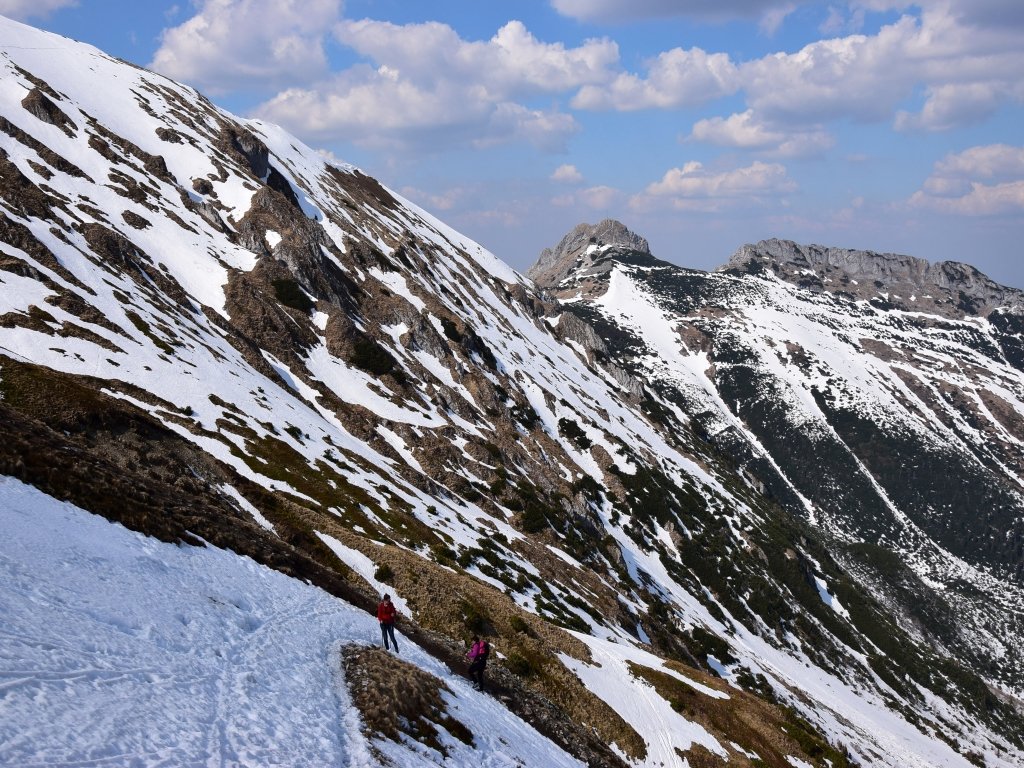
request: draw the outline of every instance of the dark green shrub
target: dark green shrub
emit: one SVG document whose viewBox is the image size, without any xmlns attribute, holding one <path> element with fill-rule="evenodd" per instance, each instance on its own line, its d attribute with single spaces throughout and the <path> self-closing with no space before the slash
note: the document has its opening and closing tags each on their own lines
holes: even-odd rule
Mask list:
<svg viewBox="0 0 1024 768">
<path fill-rule="evenodd" d="M 571 420 L 563 417 L 559 419 L 558 424 L 559 432 L 581 449 L 586 450 L 592 445 L 592 441 L 589 439 L 584 431 L 575 420 Z"/>
<path fill-rule="evenodd" d="M 315 307 L 315 303 L 304 293 L 298 283 L 292 279 L 280 279 L 272 281 L 272 283 L 277 301 L 283 305 L 305 313 L 309 312 Z"/>
<path fill-rule="evenodd" d="M 513 631 L 529 635 L 533 634 L 527 622 L 520 617 L 513 615 L 510 620 L 510 626 Z"/>
<path fill-rule="evenodd" d="M 445 335 L 448 339 L 456 343 L 461 343 L 462 339 L 462 335 L 458 330 L 456 324 L 451 320 L 447 318 L 441 318 L 440 322 Z"/>
<path fill-rule="evenodd" d="M 470 601 L 464 600 L 460 605 L 460 609 L 462 616 L 463 624 L 467 630 L 473 633 L 481 634 L 485 632 L 490 625 L 490 619 L 486 611 Z"/>
<path fill-rule="evenodd" d="M 370 338 L 365 337 L 355 341 L 353 355 L 349 362 L 361 369 L 376 376 L 382 376 L 392 371 L 396 364 L 395 358 L 377 342 Z"/>
<path fill-rule="evenodd" d="M 520 677 L 529 677 L 534 671 L 533 667 L 527 659 L 519 653 L 513 652 L 507 658 L 504 662 L 504 666 L 512 673 Z"/>
</svg>

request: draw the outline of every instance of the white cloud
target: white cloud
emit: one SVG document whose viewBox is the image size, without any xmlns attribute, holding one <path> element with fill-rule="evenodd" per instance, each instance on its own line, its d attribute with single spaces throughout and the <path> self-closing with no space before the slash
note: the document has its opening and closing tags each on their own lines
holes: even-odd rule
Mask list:
<svg viewBox="0 0 1024 768">
<path fill-rule="evenodd" d="M 972 216 L 987 216 L 1008 213 L 1024 213 L 1024 180 L 993 185 L 986 185 L 972 182 L 970 191 L 957 197 L 937 197 L 922 191 L 915 192 L 909 201 L 912 206 L 926 208 L 942 213 Z"/>
<path fill-rule="evenodd" d="M 1024 147 L 997 144 L 970 148 L 960 153 L 949 155 L 936 164 L 932 174 L 909 200 L 911 206 L 951 214 L 982 216 L 1024 212 Z"/>
<path fill-rule="evenodd" d="M 785 152 L 794 155 L 822 144 L 821 126 L 829 121 L 888 122 L 903 130 L 947 130 L 983 119 L 1008 102 L 1024 103 L 1024 51 L 1019 42 L 1024 19 L 1024 6 L 1019 0 L 979 0 L 980 6 L 966 0 L 859 0 L 844 9 L 832 8 L 822 27 L 831 32 L 862 27 L 867 11 L 909 9 L 907 13 L 870 35 L 855 34 L 815 41 L 794 52 L 778 52 L 745 62 L 734 62 L 726 54 L 676 48 L 651 59 L 642 72 L 620 72 L 612 81 L 584 85 L 570 103 L 574 108 L 629 110 L 652 108 L 672 109 L 700 104 L 739 91 L 764 126 L 801 135 Z M 1002 9 L 1009 22 L 1005 28 L 992 23 Z M 919 92 L 926 96 L 914 109 L 908 108 Z M 596 5 L 607 10 L 622 7 L 610 2 Z M 789 6 L 777 2 L 773 6 L 780 15 Z M 735 11 L 738 6 L 725 2 L 722 9 Z M 656 3 L 647 10 L 666 7 Z"/>
<path fill-rule="evenodd" d="M 635 196 L 629 204 L 636 210 L 650 210 L 666 203 L 675 210 L 693 210 L 716 211 L 745 202 L 760 202 L 767 196 L 775 196 L 796 190 L 796 185 L 787 175 L 786 168 L 780 164 L 756 161 L 749 166 L 716 172 L 708 170 L 700 162 L 692 161 L 679 168 L 673 168 L 666 172 L 661 180 L 648 185 L 642 194 Z"/>
<path fill-rule="evenodd" d="M 588 207 L 595 210 L 606 210 L 612 206 L 615 202 L 621 198 L 621 194 L 618 190 L 608 186 L 601 185 L 582 190 L 578 193 L 578 197 L 581 202 Z"/>
<path fill-rule="evenodd" d="M 774 0 L 688 0 L 684 2 L 677 0 L 551 0 L 551 5 L 562 15 L 588 22 L 627 22 L 655 18 L 683 17 L 717 21 L 739 18 L 759 18 L 783 8 L 795 7 L 796 3 Z"/>
<path fill-rule="evenodd" d="M 475 96 L 475 84 L 440 80 L 425 86 L 403 79 L 387 68 L 355 67 L 311 88 L 296 88 L 285 90 L 256 109 L 257 114 L 305 136 L 325 140 L 346 140 L 367 148 L 399 150 L 417 147 L 426 151 L 469 145 L 481 148 L 514 141 L 524 141 L 546 151 L 561 151 L 568 138 L 580 129 L 572 115 L 555 111 L 534 110 L 513 102 L 494 102 Z"/>
<path fill-rule="evenodd" d="M 607 81 L 619 58 L 618 45 L 607 39 L 588 40 L 576 48 L 566 48 L 562 43 L 544 43 L 537 40 L 520 21 L 508 21 L 489 41 L 465 41 L 450 26 L 436 22 L 402 25 L 366 19 L 358 21 L 344 21 L 335 26 L 334 33 L 339 42 L 368 58 L 395 71 L 400 78 L 426 84 L 438 79 L 459 80 L 476 87 L 479 96 L 494 101 L 531 93 L 558 93 L 587 83 Z"/>
<path fill-rule="evenodd" d="M 758 121 L 752 109 L 741 113 L 733 114 L 727 118 L 717 117 L 701 120 L 694 125 L 689 139 L 727 147 L 751 150 L 759 150 L 766 154 L 779 157 L 792 157 L 816 154 L 834 145 L 836 139 L 819 127 L 813 127 L 807 130 L 797 130 L 783 127 L 775 128 Z"/>
<path fill-rule="evenodd" d="M 570 103 L 574 108 L 595 110 L 610 109 L 625 111 L 652 108 L 674 108 L 704 103 L 736 91 L 739 86 L 738 73 L 728 54 L 721 53 L 709 54 L 698 47 L 687 50 L 676 48 L 660 54 L 649 64 L 646 79 L 631 73 L 620 73 L 608 84 L 584 85 Z"/>
<path fill-rule="evenodd" d="M 309 87 L 285 90 L 256 109 L 258 114 L 304 135 L 326 140 L 350 140 L 364 147 L 399 149 L 417 147 L 426 151 L 460 145 L 483 147 L 522 141 L 546 151 L 560 151 L 580 127 L 574 117 L 553 107 L 538 109 L 522 103 L 531 96 L 560 92 L 611 77 L 611 68 L 618 60 L 618 47 L 609 40 L 590 40 L 575 48 L 538 41 L 518 20 L 507 23 L 488 41 L 465 41 L 449 26 L 437 22 L 403 25 L 369 20 L 340 22 L 333 28 L 336 39 L 374 63 L 357 65 Z"/>
<path fill-rule="evenodd" d="M 1019 45 L 1019 35 L 1011 30 L 968 26 L 960 7 L 970 7 L 961 0 L 922 0 L 921 16 L 905 15 L 871 35 L 854 35 L 814 42 L 791 54 L 777 53 L 745 64 L 739 69 L 748 105 L 768 119 L 794 124 L 846 118 L 862 121 L 894 120 L 898 128 L 940 130 L 965 125 L 987 115 L 1009 99 L 1024 101 L 1024 50 Z M 927 98 L 919 114 L 896 110 L 923 86 Z"/>
<path fill-rule="evenodd" d="M 448 211 L 453 209 L 457 203 L 467 197 L 468 191 L 462 187 L 455 187 L 439 192 L 429 192 L 413 187 L 406 186 L 401 189 L 400 193 L 411 200 L 421 204 L 428 210 L 435 210 Z"/>
<path fill-rule="evenodd" d="M 554 110 L 547 111 L 531 109 L 515 102 L 504 102 L 494 106 L 482 131 L 472 141 L 473 146 L 480 148 L 515 142 L 526 142 L 540 150 L 548 152 L 562 152 L 566 150 L 566 143 L 569 137 L 579 132 L 580 126 L 572 115 Z"/>
<path fill-rule="evenodd" d="M 795 3 L 788 3 L 786 4 L 771 8 L 764 12 L 758 24 L 759 29 L 761 33 L 770 36 L 774 35 L 781 26 L 787 16 L 793 13 L 797 7 Z"/>
<path fill-rule="evenodd" d="M 945 84 L 929 88 L 926 100 L 920 112 L 916 114 L 901 110 L 896 114 L 894 126 L 897 130 L 910 131 L 914 130 L 939 131 L 982 121 L 994 113 L 1007 94 L 1007 89 L 998 83 Z"/>
<path fill-rule="evenodd" d="M 748 105 L 767 118 L 783 121 L 820 121 L 848 117 L 864 120 L 882 120 L 891 115 L 895 105 L 910 94 L 915 79 L 902 64 L 905 50 L 918 31 L 916 21 L 910 17 L 905 17 L 898 22 L 885 28 L 875 37 L 856 35 L 815 42 L 792 54 L 774 54 L 743 64 L 741 73 Z"/>
<path fill-rule="evenodd" d="M 949 155 L 936 164 L 936 173 L 949 177 L 953 176 L 965 178 L 1004 179 L 1024 178 L 1024 147 L 1016 147 L 1004 144 L 996 144 L 971 148 L 960 153 Z"/>
<path fill-rule="evenodd" d="M 77 0 L 0 0 L 0 14 L 16 20 L 25 20 L 32 17 L 44 18 L 59 9 L 77 5 Z"/>
<path fill-rule="evenodd" d="M 562 164 L 550 176 L 551 180 L 559 182 L 572 184 L 582 182 L 583 176 L 575 166 L 570 164 Z"/>
<path fill-rule="evenodd" d="M 149 66 L 162 73 L 216 93 L 236 88 L 255 88 L 278 87 L 321 77 L 328 69 L 323 45 L 326 29 L 336 22 L 341 12 L 341 0 L 203 0 L 197 14 L 178 26 L 163 31 L 160 46 Z"/>
</svg>

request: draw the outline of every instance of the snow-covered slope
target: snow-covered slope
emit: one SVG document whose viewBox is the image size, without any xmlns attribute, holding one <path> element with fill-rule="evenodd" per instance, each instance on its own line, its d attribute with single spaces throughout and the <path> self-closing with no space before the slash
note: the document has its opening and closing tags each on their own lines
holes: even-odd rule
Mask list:
<svg viewBox="0 0 1024 768">
<path fill-rule="evenodd" d="M 343 704 L 355 681 L 340 664 L 338 633 L 357 642 L 372 641 L 373 625 L 360 618 L 385 590 L 397 595 L 414 665 L 448 684 L 456 706 L 501 719 L 498 741 L 454 748 L 460 759 L 495 762 L 522 717 L 566 754 L 529 732 L 514 744 L 526 765 L 578 760 L 594 765 L 757 764 L 967 765 L 971 753 L 986 754 L 992 765 L 1012 765 L 1024 755 L 1015 705 L 989 696 L 983 682 L 869 595 L 816 531 L 768 498 L 675 404 L 616 363 L 593 330 L 545 300 L 528 282 L 477 245 L 352 167 L 334 165 L 278 128 L 225 114 L 192 90 L 70 41 L 3 20 L 0 78 L 0 471 L 36 488 L 4 485 L 11 494 L 47 494 L 166 542 L 219 547 L 218 554 L 168 549 L 149 538 L 119 538 L 118 551 L 139 550 L 129 573 L 147 573 L 147 550 L 161 552 L 145 589 L 127 589 L 113 607 L 99 577 L 81 590 L 55 548 L 28 563 L 49 587 L 41 604 L 4 581 L 4 599 L 41 638 L 60 590 L 70 589 L 92 618 L 79 625 L 81 640 L 125 627 L 115 647 L 142 667 L 153 637 L 169 641 L 171 629 L 156 622 L 146 638 L 147 595 L 174 593 L 173 604 L 202 604 L 201 643 L 237 650 L 237 668 L 211 684 L 246 685 L 246 669 L 276 663 L 272 646 L 246 657 L 245 632 L 302 633 L 303 673 L 318 694 L 299 697 L 315 709 L 329 686 L 342 719 L 317 747 L 297 744 L 308 732 L 264 731 L 259 707 L 245 744 L 219 740 L 220 718 L 246 715 L 211 704 L 203 659 L 171 658 L 208 704 L 182 712 L 180 744 L 168 724 L 166 746 L 226 762 L 265 743 L 305 756 L 304 749 L 359 750 L 353 728 L 361 715 Z M 462 642 L 475 631 L 495 640 L 494 700 L 461 699 Z M 2 658 L 30 679 L 86 661 L 58 637 L 48 658 L 27 655 L 16 634 L 0 636 Z M 19 758 L 44 760 L 52 747 L 83 756 L 97 745 L 90 733 L 70 726 L 18 740 Z M 399 740 L 427 761 L 444 762 L 427 735 L 414 729 Z M 245 606 L 205 605 L 206 593 L 222 578 Z M 190 552 L 192 594 L 177 598 L 187 582 L 171 551 Z M 38 717 L 65 717 L 65 700 L 39 698 Z M 122 684 L 143 712 L 150 701 L 128 674 Z M 366 759 L 379 762 L 394 748 L 382 737 Z M 141 749 L 134 735 L 111 732 L 126 752 Z M 68 521 L 68 543 L 97 536 Z M 272 617 L 304 609 L 314 614 L 276 625 Z M 285 575 L 271 577 L 240 555 Z"/>
<path fill-rule="evenodd" d="M 366 733 L 340 676 L 341 648 L 350 644 L 374 644 L 380 632 L 372 616 L 319 590 L 221 549 L 166 544 L 124 529 L 9 478 L 0 480 L 0 568 L 4 642 L 0 665 L 0 762 L 4 765 L 264 765 L 369 767 L 381 764 L 381 753 L 396 766 L 436 765 L 439 755 L 415 744 L 374 739 Z M 509 765 L 577 766 L 582 765 L 416 645 L 402 637 L 402 658 L 444 681 L 447 712 L 473 730 L 473 746 L 447 733 L 442 738 L 450 766 Z"/>
<path fill-rule="evenodd" d="M 1024 668 L 1018 639 L 1024 627 L 1021 542 L 1024 531 L 1021 415 L 1024 411 L 1024 374 L 1019 353 L 1020 291 L 999 286 L 964 264 L 929 265 L 922 260 L 773 241 L 743 247 L 717 274 L 683 269 L 599 238 L 584 245 L 589 253 L 585 269 L 573 252 L 564 256 L 578 265 L 549 286 L 569 311 L 590 322 L 607 343 L 606 356 L 656 391 L 668 408 L 667 419 L 696 430 L 703 438 L 734 457 L 747 481 L 820 528 L 832 540 L 831 551 L 857 579 L 897 612 L 914 635 L 982 670 L 994 687 L 1019 702 L 1024 688 Z"/>
</svg>

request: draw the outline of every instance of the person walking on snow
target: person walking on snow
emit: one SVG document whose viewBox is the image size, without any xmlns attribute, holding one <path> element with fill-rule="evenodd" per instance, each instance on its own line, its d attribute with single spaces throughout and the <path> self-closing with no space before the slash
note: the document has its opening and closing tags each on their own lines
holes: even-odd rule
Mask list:
<svg viewBox="0 0 1024 768">
<path fill-rule="evenodd" d="M 385 594 L 377 609 L 377 616 L 381 629 L 384 650 L 389 650 L 392 644 L 396 653 L 399 652 L 398 646 L 394 632 L 394 623 L 397 612 L 395 607 L 391 600 L 390 595 Z"/>
<path fill-rule="evenodd" d="M 474 636 L 472 644 L 466 658 L 471 662 L 468 670 L 470 678 L 473 682 L 475 690 L 483 691 L 483 676 L 490 650 L 490 644 L 485 640 L 481 640 L 480 636 Z"/>
</svg>

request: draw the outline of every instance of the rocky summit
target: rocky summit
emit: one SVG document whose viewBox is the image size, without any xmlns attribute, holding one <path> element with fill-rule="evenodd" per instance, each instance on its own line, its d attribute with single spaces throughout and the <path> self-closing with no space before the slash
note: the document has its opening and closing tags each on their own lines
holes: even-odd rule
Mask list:
<svg viewBox="0 0 1024 768">
<path fill-rule="evenodd" d="M 1021 647 L 1021 483 L 1024 395 L 1019 314 L 977 278 L 979 305 L 932 312 L 902 305 L 883 279 L 870 295 L 830 287 L 863 278 L 853 265 L 775 260 L 767 253 L 709 274 L 655 260 L 644 239 L 612 221 L 577 227 L 525 278 L 438 219 L 352 166 L 332 162 L 275 126 L 226 113 L 194 90 L 66 39 L 3 20 L 0 27 L 0 241 L 0 764 L 479 766 L 1016 766 L 1024 763 Z M 468 684 L 465 653 L 474 634 L 492 644 L 483 692 Z M 384 592 L 395 600 L 399 649 L 383 650 L 375 609 Z M 800 286 L 799 268 L 818 279 Z"/>
<path fill-rule="evenodd" d="M 631 231 L 618 221 L 606 219 L 596 225 L 581 223 L 563 237 L 556 247 L 544 249 L 537 261 L 527 273 L 538 285 L 556 285 L 570 274 L 578 275 L 588 273 L 596 263 L 607 263 L 598 256 L 608 249 L 613 247 L 650 255 L 647 240 Z"/>
</svg>

